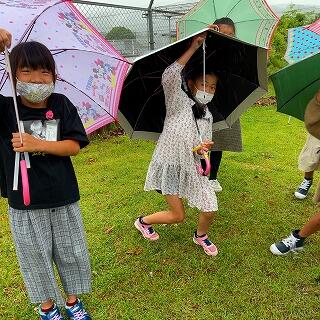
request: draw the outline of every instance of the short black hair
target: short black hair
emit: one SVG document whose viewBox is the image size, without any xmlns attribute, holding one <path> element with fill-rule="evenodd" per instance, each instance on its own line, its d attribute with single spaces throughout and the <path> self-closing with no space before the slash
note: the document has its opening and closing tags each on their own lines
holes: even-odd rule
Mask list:
<svg viewBox="0 0 320 320">
<path fill-rule="evenodd" d="M 10 56 L 10 61 L 13 77 L 16 82 L 16 74 L 18 69 L 26 67 L 35 70 L 41 68 L 45 69 L 51 72 L 53 76 L 54 82 L 55 82 L 56 67 L 54 59 L 49 49 L 44 45 L 38 42 L 34 41 L 24 42 L 17 45 L 12 49 Z"/>
<path fill-rule="evenodd" d="M 236 33 L 236 29 L 234 21 L 228 17 L 222 17 L 222 18 L 215 20 L 213 24 L 219 25 L 223 25 L 222 24 L 231 26 L 233 29 L 234 33 Z"/>
</svg>

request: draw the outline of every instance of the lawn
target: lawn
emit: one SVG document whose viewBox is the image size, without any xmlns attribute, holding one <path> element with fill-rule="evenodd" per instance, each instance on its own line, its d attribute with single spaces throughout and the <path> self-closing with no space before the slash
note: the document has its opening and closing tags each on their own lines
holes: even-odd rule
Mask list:
<svg viewBox="0 0 320 320">
<path fill-rule="evenodd" d="M 164 200 L 157 192 L 143 192 L 144 179 L 154 146 L 153 142 L 129 140 L 126 136 L 114 137 L 98 137 L 74 159 L 82 197 L 81 204 L 91 254 L 93 275 L 93 294 L 82 297 L 94 320 L 117 319 L 216 319 L 230 320 L 251 319 L 320 319 L 319 234 L 309 238 L 304 253 L 275 258 L 269 251 L 270 244 L 306 222 L 314 213 L 316 209 L 310 198 L 300 201 L 294 199 L 293 193 L 302 176 L 297 167 L 297 157 L 304 143 L 306 135 L 303 123 L 293 119 L 288 125 L 288 117 L 275 111 L 274 107 L 259 107 L 255 106 L 242 116 L 244 153 L 224 153 L 219 179 L 224 189 L 218 196 L 220 210 L 212 229 L 211 236 L 221 252 L 214 258 L 207 256 L 190 241 L 197 221 L 197 210 L 187 209 L 187 222 L 178 226 L 159 226 L 160 240 L 156 243 L 146 242 L 132 226 L 136 216 L 166 208 Z M 6 203 L 2 198 L 0 202 L 0 307 L 0 319 L 36 319 L 33 308 L 28 301 L 17 263 L 8 223 Z"/>
</svg>

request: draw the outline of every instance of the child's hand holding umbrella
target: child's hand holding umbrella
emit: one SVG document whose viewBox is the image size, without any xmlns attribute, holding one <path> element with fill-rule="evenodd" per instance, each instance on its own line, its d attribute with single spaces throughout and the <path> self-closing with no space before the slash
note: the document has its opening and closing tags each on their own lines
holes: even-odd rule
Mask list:
<svg viewBox="0 0 320 320">
<path fill-rule="evenodd" d="M 198 146 L 193 149 L 193 151 L 199 153 L 197 154 L 202 155 L 206 153 L 210 150 L 211 150 L 212 147 L 214 143 L 215 142 L 207 140 L 203 142 Z"/>
<path fill-rule="evenodd" d="M 207 140 L 203 142 L 198 146 L 194 148 L 193 147 L 193 152 L 195 152 L 200 155 L 203 155 L 205 162 L 205 168 L 204 170 L 201 164 L 198 167 L 198 172 L 202 175 L 206 176 L 210 173 L 211 167 L 210 161 L 209 159 L 208 152 L 212 147 L 214 143 L 214 142 Z"/>
<path fill-rule="evenodd" d="M 5 48 L 6 47 L 10 47 L 11 45 L 12 36 L 7 30 L 3 29 L 0 28 L 0 52 L 3 52 Z"/>
<path fill-rule="evenodd" d="M 42 150 L 41 145 L 43 142 L 43 140 L 38 139 L 34 137 L 27 133 L 22 133 L 22 136 L 23 144 L 21 144 L 20 134 L 18 133 L 13 133 L 13 137 L 11 141 L 12 142 L 13 150 L 16 152 L 38 152 Z"/>
</svg>

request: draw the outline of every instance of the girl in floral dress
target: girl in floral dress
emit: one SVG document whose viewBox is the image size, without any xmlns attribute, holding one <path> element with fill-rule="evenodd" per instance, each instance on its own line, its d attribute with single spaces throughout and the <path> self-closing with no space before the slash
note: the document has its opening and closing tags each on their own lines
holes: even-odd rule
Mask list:
<svg viewBox="0 0 320 320">
<path fill-rule="evenodd" d="M 151 215 L 138 217 L 134 225 L 147 240 L 158 240 L 159 236 L 153 229 L 152 224 L 172 224 L 184 222 L 185 216 L 185 211 L 182 198 L 186 198 L 189 206 L 200 210 L 198 226 L 193 236 L 194 243 L 202 247 L 207 255 L 215 256 L 218 252 L 217 248 L 208 238 L 207 233 L 212 223 L 214 215 L 218 208 L 216 195 L 212 191 L 212 187 L 207 177 L 199 173 L 198 166 L 203 155 L 214 145 L 210 140 L 212 136 L 212 116 L 207 107 L 207 103 L 211 101 L 214 95 L 218 79 L 215 74 L 206 71 L 205 84 L 203 74 L 195 72 L 187 81 L 188 93 L 182 89 L 182 78 L 181 73 L 189 60 L 202 44 L 205 38 L 205 34 L 193 38 L 191 45 L 181 57 L 164 71 L 162 78 L 166 107 L 166 116 L 163 131 L 159 139 L 149 166 L 144 189 L 147 191 L 154 190 L 160 191 L 164 196 L 169 206 L 169 210 L 157 212 Z"/>
</svg>

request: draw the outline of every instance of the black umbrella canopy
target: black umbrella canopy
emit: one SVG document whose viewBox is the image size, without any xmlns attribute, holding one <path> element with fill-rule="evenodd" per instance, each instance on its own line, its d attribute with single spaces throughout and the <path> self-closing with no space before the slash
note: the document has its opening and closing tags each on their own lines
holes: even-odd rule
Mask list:
<svg viewBox="0 0 320 320">
<path fill-rule="evenodd" d="M 243 112 L 267 91 L 267 75 L 266 71 L 267 59 L 267 50 L 254 46 L 211 30 L 207 30 L 206 43 L 206 69 L 217 73 L 219 79 L 215 97 L 208 106 L 214 118 L 214 129 L 217 130 L 229 127 L 238 119 Z M 120 99 L 119 112 L 119 122 L 128 134 L 133 138 L 157 139 L 162 130 L 166 112 L 164 95 L 161 83 L 162 74 L 166 68 L 177 60 L 187 49 L 190 45 L 192 37 L 203 32 L 204 30 L 189 37 L 137 59 L 131 68 L 126 78 Z M 192 69 L 201 67 L 203 63 L 203 51 L 201 46 L 186 65 L 182 74 L 182 78 L 187 78 L 189 73 Z"/>
</svg>

